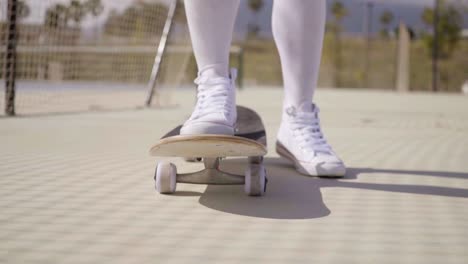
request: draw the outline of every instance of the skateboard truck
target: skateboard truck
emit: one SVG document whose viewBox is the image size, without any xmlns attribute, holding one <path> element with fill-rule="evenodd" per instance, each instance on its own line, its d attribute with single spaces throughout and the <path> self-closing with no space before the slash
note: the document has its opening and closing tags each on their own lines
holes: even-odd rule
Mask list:
<svg viewBox="0 0 468 264">
<path fill-rule="evenodd" d="M 222 185 L 244 185 L 244 191 L 251 196 L 262 196 L 266 191 L 267 180 L 266 175 L 266 170 L 263 165 L 263 156 L 255 156 L 253 157 L 249 157 L 249 163 L 244 175 L 239 175 L 230 173 L 220 170 L 219 166 L 221 158 L 204 158 L 203 160 L 205 168 L 197 172 L 178 174 L 174 164 L 167 162 L 161 162 L 157 165 L 154 178 L 156 182 L 156 190 L 161 193 L 170 194 L 175 192 L 177 183 L 201 184 Z"/>
<path fill-rule="evenodd" d="M 240 185 L 245 183 L 244 176 L 232 174 L 227 172 L 221 171 L 219 168 L 220 158 L 204 158 L 203 161 L 205 169 L 197 172 L 181 174 L 177 174 L 177 182 L 183 183 L 202 184 L 225 185 Z"/>
</svg>

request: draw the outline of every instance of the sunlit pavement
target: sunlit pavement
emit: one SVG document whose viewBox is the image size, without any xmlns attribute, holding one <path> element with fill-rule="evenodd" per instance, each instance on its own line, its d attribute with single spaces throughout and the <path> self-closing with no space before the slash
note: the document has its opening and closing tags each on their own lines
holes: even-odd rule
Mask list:
<svg viewBox="0 0 468 264">
<path fill-rule="evenodd" d="M 345 179 L 321 179 L 299 175 L 274 152 L 275 133 L 280 123 L 281 89 L 256 88 L 238 93 L 238 103 L 255 109 L 264 117 L 269 141 L 269 154 L 266 160 L 269 182 L 266 196 L 259 198 L 246 197 L 241 186 L 178 185 L 176 195 L 158 195 L 154 189 L 153 177 L 156 159 L 148 155 L 149 147 L 165 132 L 184 120 L 190 112 L 195 97 L 187 91 L 174 93 L 173 100 L 180 107 L 106 112 L 27 116 L 0 119 L 0 263 L 468 263 L 468 97 L 457 95 L 403 94 L 358 90 L 319 90 L 315 96 L 321 109 L 322 125 L 328 139 L 350 168 Z M 225 169 L 242 172 L 242 160 L 228 160 Z M 175 160 L 180 172 L 198 168 L 199 164 L 182 165 L 181 161 Z"/>
</svg>

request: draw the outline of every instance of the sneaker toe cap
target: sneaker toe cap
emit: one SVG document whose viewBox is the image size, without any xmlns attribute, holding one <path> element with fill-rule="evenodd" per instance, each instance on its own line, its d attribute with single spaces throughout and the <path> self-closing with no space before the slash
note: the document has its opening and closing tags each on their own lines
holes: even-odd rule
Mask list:
<svg viewBox="0 0 468 264">
<path fill-rule="evenodd" d="M 346 170 L 346 166 L 342 161 L 335 157 L 336 158 L 329 158 L 328 160 L 324 160 L 307 162 L 300 162 L 300 167 L 302 167 L 302 171 L 306 173 L 306 174 L 323 177 L 341 177 L 345 176 Z"/>
<path fill-rule="evenodd" d="M 341 162 L 324 162 L 322 163 L 316 164 L 315 168 L 316 166 L 317 175 L 327 177 L 325 176 L 336 177 L 342 177 L 346 174 L 346 169 L 345 165 Z"/>
</svg>

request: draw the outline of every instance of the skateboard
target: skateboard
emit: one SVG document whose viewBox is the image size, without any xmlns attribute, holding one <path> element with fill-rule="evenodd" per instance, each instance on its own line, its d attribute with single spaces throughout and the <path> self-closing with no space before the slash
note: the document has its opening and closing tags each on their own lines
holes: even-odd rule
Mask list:
<svg viewBox="0 0 468 264">
<path fill-rule="evenodd" d="M 265 168 L 263 164 L 263 158 L 267 151 L 266 132 L 262 121 L 259 115 L 254 111 L 248 108 L 241 106 L 237 106 L 237 119 L 234 136 L 224 135 L 205 134 L 193 135 L 180 135 L 181 124 L 165 135 L 154 145 L 150 148 L 150 155 L 161 157 L 178 157 L 183 158 L 187 161 L 202 161 L 204 164 L 204 170 L 183 174 L 177 173 L 177 169 L 175 165 L 166 161 L 162 161 L 157 164 L 154 177 L 155 181 L 155 187 L 158 192 L 164 194 L 171 194 L 175 192 L 177 183 L 203 184 L 224 185 L 244 185 L 244 189 L 245 193 L 251 196 L 261 196 L 265 193 L 267 181 Z M 220 170 L 220 162 L 227 157 L 248 157 L 248 164 L 244 175 L 237 175 Z"/>
</svg>

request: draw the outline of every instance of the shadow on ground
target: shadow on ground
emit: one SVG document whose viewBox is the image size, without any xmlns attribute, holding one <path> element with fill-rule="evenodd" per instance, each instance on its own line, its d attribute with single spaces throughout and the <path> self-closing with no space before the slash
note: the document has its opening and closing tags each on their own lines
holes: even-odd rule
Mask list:
<svg viewBox="0 0 468 264">
<path fill-rule="evenodd" d="M 310 177 L 297 173 L 292 166 L 281 158 L 265 158 L 269 180 L 267 194 L 262 197 L 249 197 L 243 194 L 242 186 L 223 186 L 209 185 L 204 193 L 187 192 L 176 194 L 183 196 L 201 195 L 199 202 L 206 207 L 224 212 L 246 216 L 276 219 L 308 219 L 324 217 L 331 213 L 322 199 L 321 188 L 331 187 L 340 188 L 350 188 L 402 193 L 468 198 L 468 189 L 420 185 L 390 184 L 366 183 L 354 181 L 358 178 L 359 174 L 393 174 L 397 177 L 402 176 L 429 176 L 468 179 L 468 173 L 433 171 L 399 170 L 393 170 L 366 168 L 348 168 L 346 177 L 337 179 Z M 245 167 L 245 159 L 235 159 L 223 161 L 222 170 L 242 174 Z"/>
</svg>

